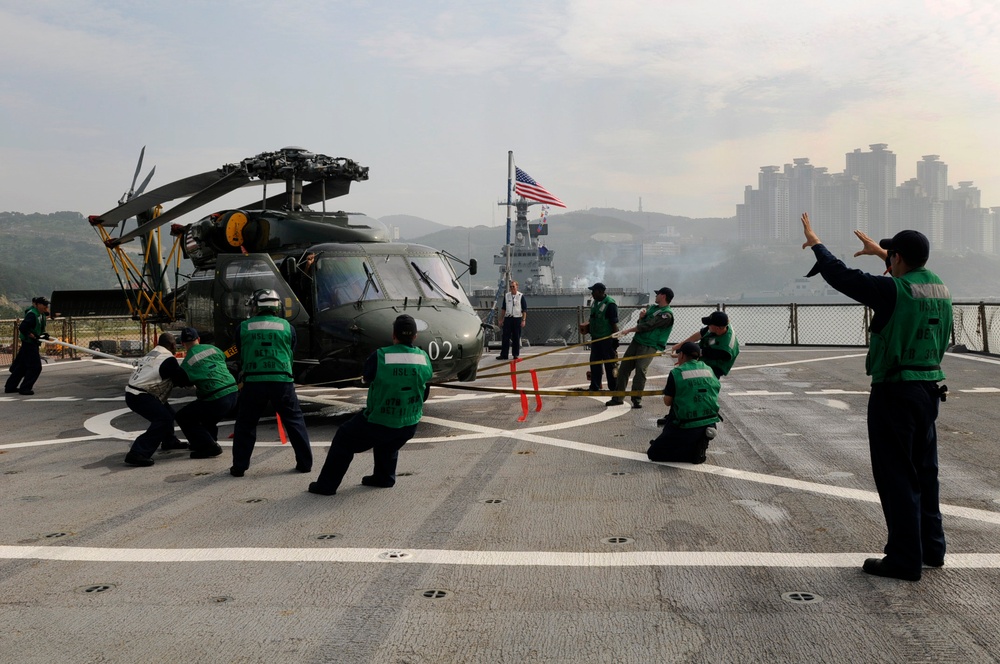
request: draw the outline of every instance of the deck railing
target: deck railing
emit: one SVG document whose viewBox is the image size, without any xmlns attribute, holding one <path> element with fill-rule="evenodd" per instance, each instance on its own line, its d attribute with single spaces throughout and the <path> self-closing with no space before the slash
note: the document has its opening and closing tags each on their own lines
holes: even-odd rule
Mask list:
<svg viewBox="0 0 1000 664">
<path fill-rule="evenodd" d="M 871 310 L 859 304 L 720 304 L 681 304 L 672 306 L 675 322 L 670 341 L 675 343 L 686 338 L 702 327 L 701 319 L 715 309 L 727 312 L 741 345 L 837 346 L 864 347 L 868 345 Z M 156 331 L 151 328 L 144 330 L 139 322 L 127 317 L 77 317 L 55 319 L 47 321 L 47 331 L 54 336 L 72 343 L 122 357 L 132 357 L 144 355 L 155 342 Z M 972 352 L 1000 355 L 1000 303 L 954 302 L 953 343 Z M 560 336 L 540 343 L 580 343 L 578 324 L 587 320 L 590 311 L 586 307 L 530 308 L 528 325 L 558 330 Z M 9 365 L 17 352 L 19 344 L 17 329 L 21 319 L 0 320 L 0 367 Z M 634 326 L 642 307 L 620 306 L 620 329 Z M 49 358 L 62 359 L 78 357 L 82 352 L 47 345 L 44 351 Z M 492 346 L 500 343 L 499 331 L 488 332 L 487 339 Z M 476 309 L 485 321 L 489 309 Z M 632 339 L 629 335 L 622 338 L 623 345 Z"/>
<path fill-rule="evenodd" d="M 703 326 L 701 319 L 714 310 L 727 311 L 741 345 L 837 346 L 868 347 L 872 311 L 861 304 L 720 304 L 686 304 L 672 305 L 675 321 L 670 341 L 675 343 L 688 337 Z M 954 302 L 953 306 L 954 318 L 952 342 L 973 352 L 1000 353 L 1000 303 Z M 578 324 L 586 321 L 589 314 L 588 307 L 552 308 L 532 308 L 529 301 L 528 326 L 534 325 L 540 328 L 566 330 L 561 342 L 569 344 L 582 342 L 577 329 Z M 635 325 L 641 307 L 619 306 L 620 328 L 625 329 Z M 487 336 L 491 344 L 499 343 L 499 331 Z M 484 321 L 489 310 L 477 309 Z M 629 334 L 621 338 L 624 344 L 632 340 Z M 541 343 L 561 343 L 558 338 Z"/>
</svg>

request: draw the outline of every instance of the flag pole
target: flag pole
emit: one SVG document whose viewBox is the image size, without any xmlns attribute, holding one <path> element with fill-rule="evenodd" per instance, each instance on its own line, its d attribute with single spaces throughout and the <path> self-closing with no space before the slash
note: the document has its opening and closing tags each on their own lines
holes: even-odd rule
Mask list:
<svg viewBox="0 0 1000 664">
<path fill-rule="evenodd" d="M 512 200 L 513 184 L 513 171 L 514 167 L 513 162 L 513 152 L 508 150 L 508 179 L 507 202 L 506 239 L 506 243 L 508 246 L 511 242 L 511 207 L 513 204 Z"/>
</svg>

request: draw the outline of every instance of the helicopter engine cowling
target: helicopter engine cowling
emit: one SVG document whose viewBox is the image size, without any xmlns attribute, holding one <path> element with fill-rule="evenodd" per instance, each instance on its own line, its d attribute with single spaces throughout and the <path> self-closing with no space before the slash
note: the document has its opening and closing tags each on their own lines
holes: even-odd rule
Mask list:
<svg viewBox="0 0 1000 664">
<path fill-rule="evenodd" d="M 182 229 L 184 254 L 199 268 L 210 266 L 219 254 L 248 253 L 266 253 L 279 256 L 298 252 L 318 242 L 387 242 L 389 233 L 384 225 L 374 219 L 364 218 L 353 225 L 345 212 L 327 213 L 301 211 L 290 213 L 286 211 L 228 210 L 207 216 Z"/>
<path fill-rule="evenodd" d="M 240 210 L 233 210 L 208 216 L 186 227 L 183 237 L 183 245 L 185 254 L 195 265 L 200 267 L 214 260 L 219 253 L 259 252 L 266 247 L 270 230 L 268 220 Z"/>
</svg>

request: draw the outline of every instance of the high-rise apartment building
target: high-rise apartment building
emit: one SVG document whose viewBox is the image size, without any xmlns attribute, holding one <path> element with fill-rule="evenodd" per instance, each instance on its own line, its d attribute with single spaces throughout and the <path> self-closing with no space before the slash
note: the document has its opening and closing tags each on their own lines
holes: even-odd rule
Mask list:
<svg viewBox="0 0 1000 664">
<path fill-rule="evenodd" d="M 832 246 L 848 247 L 856 243 L 852 232 L 856 229 L 868 232 L 868 197 L 867 190 L 857 177 L 838 173 L 831 175 L 826 174 L 818 180 L 815 195 L 815 210 L 809 214 L 821 225 L 823 238 Z"/>
<path fill-rule="evenodd" d="M 858 149 L 846 154 L 846 167 L 843 173 L 829 174 L 826 168 L 813 166 L 806 157 L 796 158 L 782 170 L 775 166 L 761 166 L 756 191 L 751 185 L 745 187 L 743 204 L 737 205 L 738 236 L 742 243 L 762 246 L 777 242 L 790 244 L 800 241 L 799 215 L 806 211 L 818 222 L 822 237 L 834 245 L 845 248 L 854 244 L 853 230 L 860 229 L 876 239 L 889 237 L 906 228 L 917 229 L 927 236 L 933 249 L 1000 253 L 1000 233 L 994 229 L 1000 221 L 1000 208 L 981 209 L 981 191 L 970 181 L 961 181 L 957 189 L 948 185 L 948 166 L 936 155 L 924 155 L 916 164 L 917 176 L 896 186 L 896 155 L 884 144 L 872 144 L 868 153 Z"/>
<path fill-rule="evenodd" d="M 940 160 L 938 155 L 924 155 L 916 165 L 917 171 L 917 179 L 927 197 L 933 200 L 943 201 L 948 200 L 947 165 Z"/>
<path fill-rule="evenodd" d="M 868 193 L 868 211 L 870 234 L 874 237 L 887 237 L 891 235 L 889 225 L 889 200 L 895 196 L 896 186 L 896 155 L 888 149 L 887 144 L 870 144 L 870 152 L 865 153 L 858 149 L 846 154 L 846 164 L 845 175 L 854 176 L 865 186 Z"/>
</svg>

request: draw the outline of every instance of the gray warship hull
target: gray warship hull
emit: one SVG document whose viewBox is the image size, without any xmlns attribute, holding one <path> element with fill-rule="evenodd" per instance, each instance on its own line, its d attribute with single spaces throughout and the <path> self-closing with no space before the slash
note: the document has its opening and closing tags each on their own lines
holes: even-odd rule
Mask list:
<svg viewBox="0 0 1000 664">
<path fill-rule="evenodd" d="M 553 263 L 556 252 L 539 242 L 539 238 L 548 234 L 548 224 L 529 222 L 527 218 L 527 208 L 534 203 L 521 199 L 516 202 L 517 216 L 511 243 L 502 247 L 500 253 L 494 256 L 494 263 L 499 269 L 498 287 L 475 290 L 469 295 L 474 307 L 491 311 L 484 317 L 496 324 L 500 323 L 500 296 L 505 292 L 508 280 L 517 281 L 530 311 L 528 323 L 522 332 L 522 338 L 532 345 L 561 344 L 579 340 L 578 323 L 586 321 L 592 297 L 590 291 L 584 288 L 561 288 L 553 270 Z M 636 289 L 609 287 L 607 292 L 621 308 L 639 307 L 648 303 L 649 295 Z"/>
</svg>

